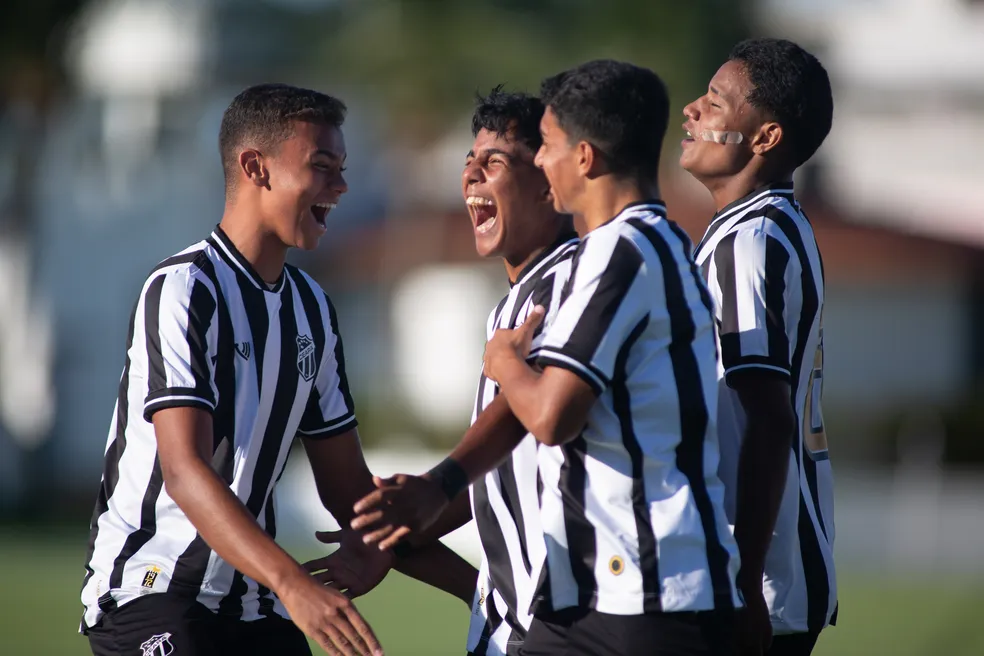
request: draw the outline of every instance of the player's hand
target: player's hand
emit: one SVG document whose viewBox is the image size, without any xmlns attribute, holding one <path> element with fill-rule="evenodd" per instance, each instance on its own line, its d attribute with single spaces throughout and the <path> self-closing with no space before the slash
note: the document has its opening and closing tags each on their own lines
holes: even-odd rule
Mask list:
<svg viewBox="0 0 984 656">
<path fill-rule="evenodd" d="M 327 653 L 333 656 L 384 656 L 378 640 L 349 598 L 337 590 L 320 584 L 302 570 L 298 569 L 298 574 L 276 591 L 294 623 Z"/>
<path fill-rule="evenodd" d="M 361 532 L 365 544 L 377 544 L 380 550 L 391 549 L 403 539 L 420 533 L 433 524 L 448 505 L 447 497 L 438 484 L 424 477 L 400 474 L 387 479 L 373 476 L 377 488 L 354 505 L 355 516 L 351 522 L 351 528 Z"/>
<path fill-rule="evenodd" d="M 525 361 L 531 350 L 533 337 L 536 330 L 542 322 L 545 315 L 545 309 L 539 305 L 533 308 L 522 325 L 514 329 L 497 329 L 487 344 L 484 356 L 484 374 L 493 381 L 497 381 L 496 372 L 504 359 L 518 358 Z"/>
<path fill-rule="evenodd" d="M 316 532 L 316 538 L 321 542 L 327 544 L 337 544 L 341 547 L 327 556 L 304 563 L 303 567 L 320 583 L 336 588 L 352 599 L 368 593 L 380 583 L 392 567 L 395 557 L 389 552 L 381 551 L 373 546 L 365 544 L 358 532 L 346 528 L 338 531 Z"/>
<path fill-rule="evenodd" d="M 738 656 L 762 656 L 770 646 L 772 641 L 772 630 L 769 610 L 763 594 L 759 577 L 757 585 L 742 586 L 742 593 L 745 603 L 745 607 L 736 613 L 736 629 L 737 651 Z"/>
</svg>

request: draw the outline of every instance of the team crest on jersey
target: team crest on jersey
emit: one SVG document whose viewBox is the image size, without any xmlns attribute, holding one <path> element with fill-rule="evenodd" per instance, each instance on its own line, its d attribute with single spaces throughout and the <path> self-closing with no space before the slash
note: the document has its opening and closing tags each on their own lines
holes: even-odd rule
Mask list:
<svg viewBox="0 0 984 656">
<path fill-rule="evenodd" d="M 145 588 L 153 588 L 154 584 L 159 576 L 161 570 L 155 566 L 147 567 L 141 586 Z"/>
<path fill-rule="evenodd" d="M 315 347 L 313 340 L 308 336 L 299 334 L 296 338 L 298 352 L 297 363 L 298 371 L 305 381 L 309 381 L 314 377 L 316 370 Z"/>
<path fill-rule="evenodd" d="M 174 648 L 169 639 L 172 635 L 169 633 L 156 634 L 140 645 L 142 656 L 168 656 L 174 652 Z"/>
<path fill-rule="evenodd" d="M 622 574 L 624 570 L 624 562 L 621 557 L 617 556 L 613 556 L 609 562 L 609 570 L 613 575 L 618 576 Z"/>
</svg>

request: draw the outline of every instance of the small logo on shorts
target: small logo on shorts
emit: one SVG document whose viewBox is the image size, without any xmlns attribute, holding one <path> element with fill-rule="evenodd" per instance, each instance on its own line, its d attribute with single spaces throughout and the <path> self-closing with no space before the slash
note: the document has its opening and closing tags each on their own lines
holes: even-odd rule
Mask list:
<svg viewBox="0 0 984 656">
<path fill-rule="evenodd" d="M 609 562 L 609 570 L 613 575 L 618 576 L 622 574 L 624 570 L 624 563 L 621 557 L 617 556 L 613 556 Z"/>
<path fill-rule="evenodd" d="M 157 578 L 160 573 L 160 569 L 156 566 L 152 566 L 147 568 L 146 572 L 141 585 L 145 588 L 152 588 Z"/>
<path fill-rule="evenodd" d="M 174 648 L 169 639 L 171 635 L 170 633 L 156 634 L 139 646 L 142 651 L 142 656 L 168 656 L 174 652 Z"/>
</svg>

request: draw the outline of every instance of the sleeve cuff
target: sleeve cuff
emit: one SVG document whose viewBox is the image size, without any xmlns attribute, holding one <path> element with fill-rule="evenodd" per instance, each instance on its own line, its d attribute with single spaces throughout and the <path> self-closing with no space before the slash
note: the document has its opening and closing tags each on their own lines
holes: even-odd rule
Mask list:
<svg viewBox="0 0 984 656">
<path fill-rule="evenodd" d="M 146 397 L 143 414 L 145 420 L 150 422 L 154 413 L 165 408 L 182 407 L 190 407 L 202 409 L 210 413 L 215 411 L 215 402 L 210 398 L 203 396 L 200 391 L 194 388 L 166 388 L 152 392 Z"/>
<path fill-rule="evenodd" d="M 585 364 L 567 354 L 543 347 L 536 358 L 536 364 L 543 368 L 547 366 L 553 366 L 565 369 L 577 375 L 583 380 L 600 396 L 608 386 L 610 381 L 603 373 L 596 368 Z"/>
<path fill-rule="evenodd" d="M 744 362 L 730 367 L 725 370 L 724 374 L 726 382 L 730 385 L 733 374 L 744 371 L 757 370 L 767 372 L 779 378 L 787 381 L 791 381 L 791 375 L 788 368 L 783 366 L 766 362 Z"/>
<path fill-rule="evenodd" d="M 349 412 L 345 415 L 327 423 L 318 428 L 309 430 L 305 429 L 298 429 L 298 434 L 311 439 L 326 439 L 344 433 L 357 427 L 358 423 L 354 413 Z"/>
</svg>

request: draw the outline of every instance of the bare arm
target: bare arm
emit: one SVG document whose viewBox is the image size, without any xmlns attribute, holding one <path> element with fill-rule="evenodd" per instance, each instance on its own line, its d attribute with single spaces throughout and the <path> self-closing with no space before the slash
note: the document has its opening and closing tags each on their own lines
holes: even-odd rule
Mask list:
<svg viewBox="0 0 984 656">
<path fill-rule="evenodd" d="M 186 515 L 212 549 L 239 571 L 275 591 L 287 607 L 298 626 L 331 653 L 381 653 L 378 641 L 347 599 L 312 582 L 302 567 L 271 539 L 210 465 L 213 440 L 211 414 L 198 408 L 177 407 L 158 410 L 153 416 L 161 468 L 166 491 Z M 343 648 L 346 640 L 353 644 Z"/>
<path fill-rule="evenodd" d="M 791 446 L 796 426 L 790 395 L 790 387 L 787 381 L 764 370 L 748 369 L 731 374 L 728 382 L 736 391 L 748 418 L 748 423 L 739 459 L 735 537 L 738 544 L 741 558 L 742 583 L 747 586 L 761 589 L 765 559 L 777 518 L 785 487 Z"/>
<path fill-rule="evenodd" d="M 320 575 L 320 580 L 331 580 L 356 596 L 367 592 L 380 582 L 391 567 L 421 581 L 457 597 L 470 604 L 478 571 L 437 540 L 409 551 L 394 559 L 394 554 L 367 546 L 359 540 L 346 542 L 343 535 L 329 534 L 336 537 L 325 542 L 341 541 L 345 555 L 340 551 L 304 565 L 310 571 L 324 570 L 327 574 Z M 319 494 L 323 504 L 343 527 L 352 521 L 356 501 L 375 488 L 372 476 L 365 461 L 356 428 L 345 433 L 323 440 L 304 438 L 303 442 L 311 464 Z"/>
</svg>

